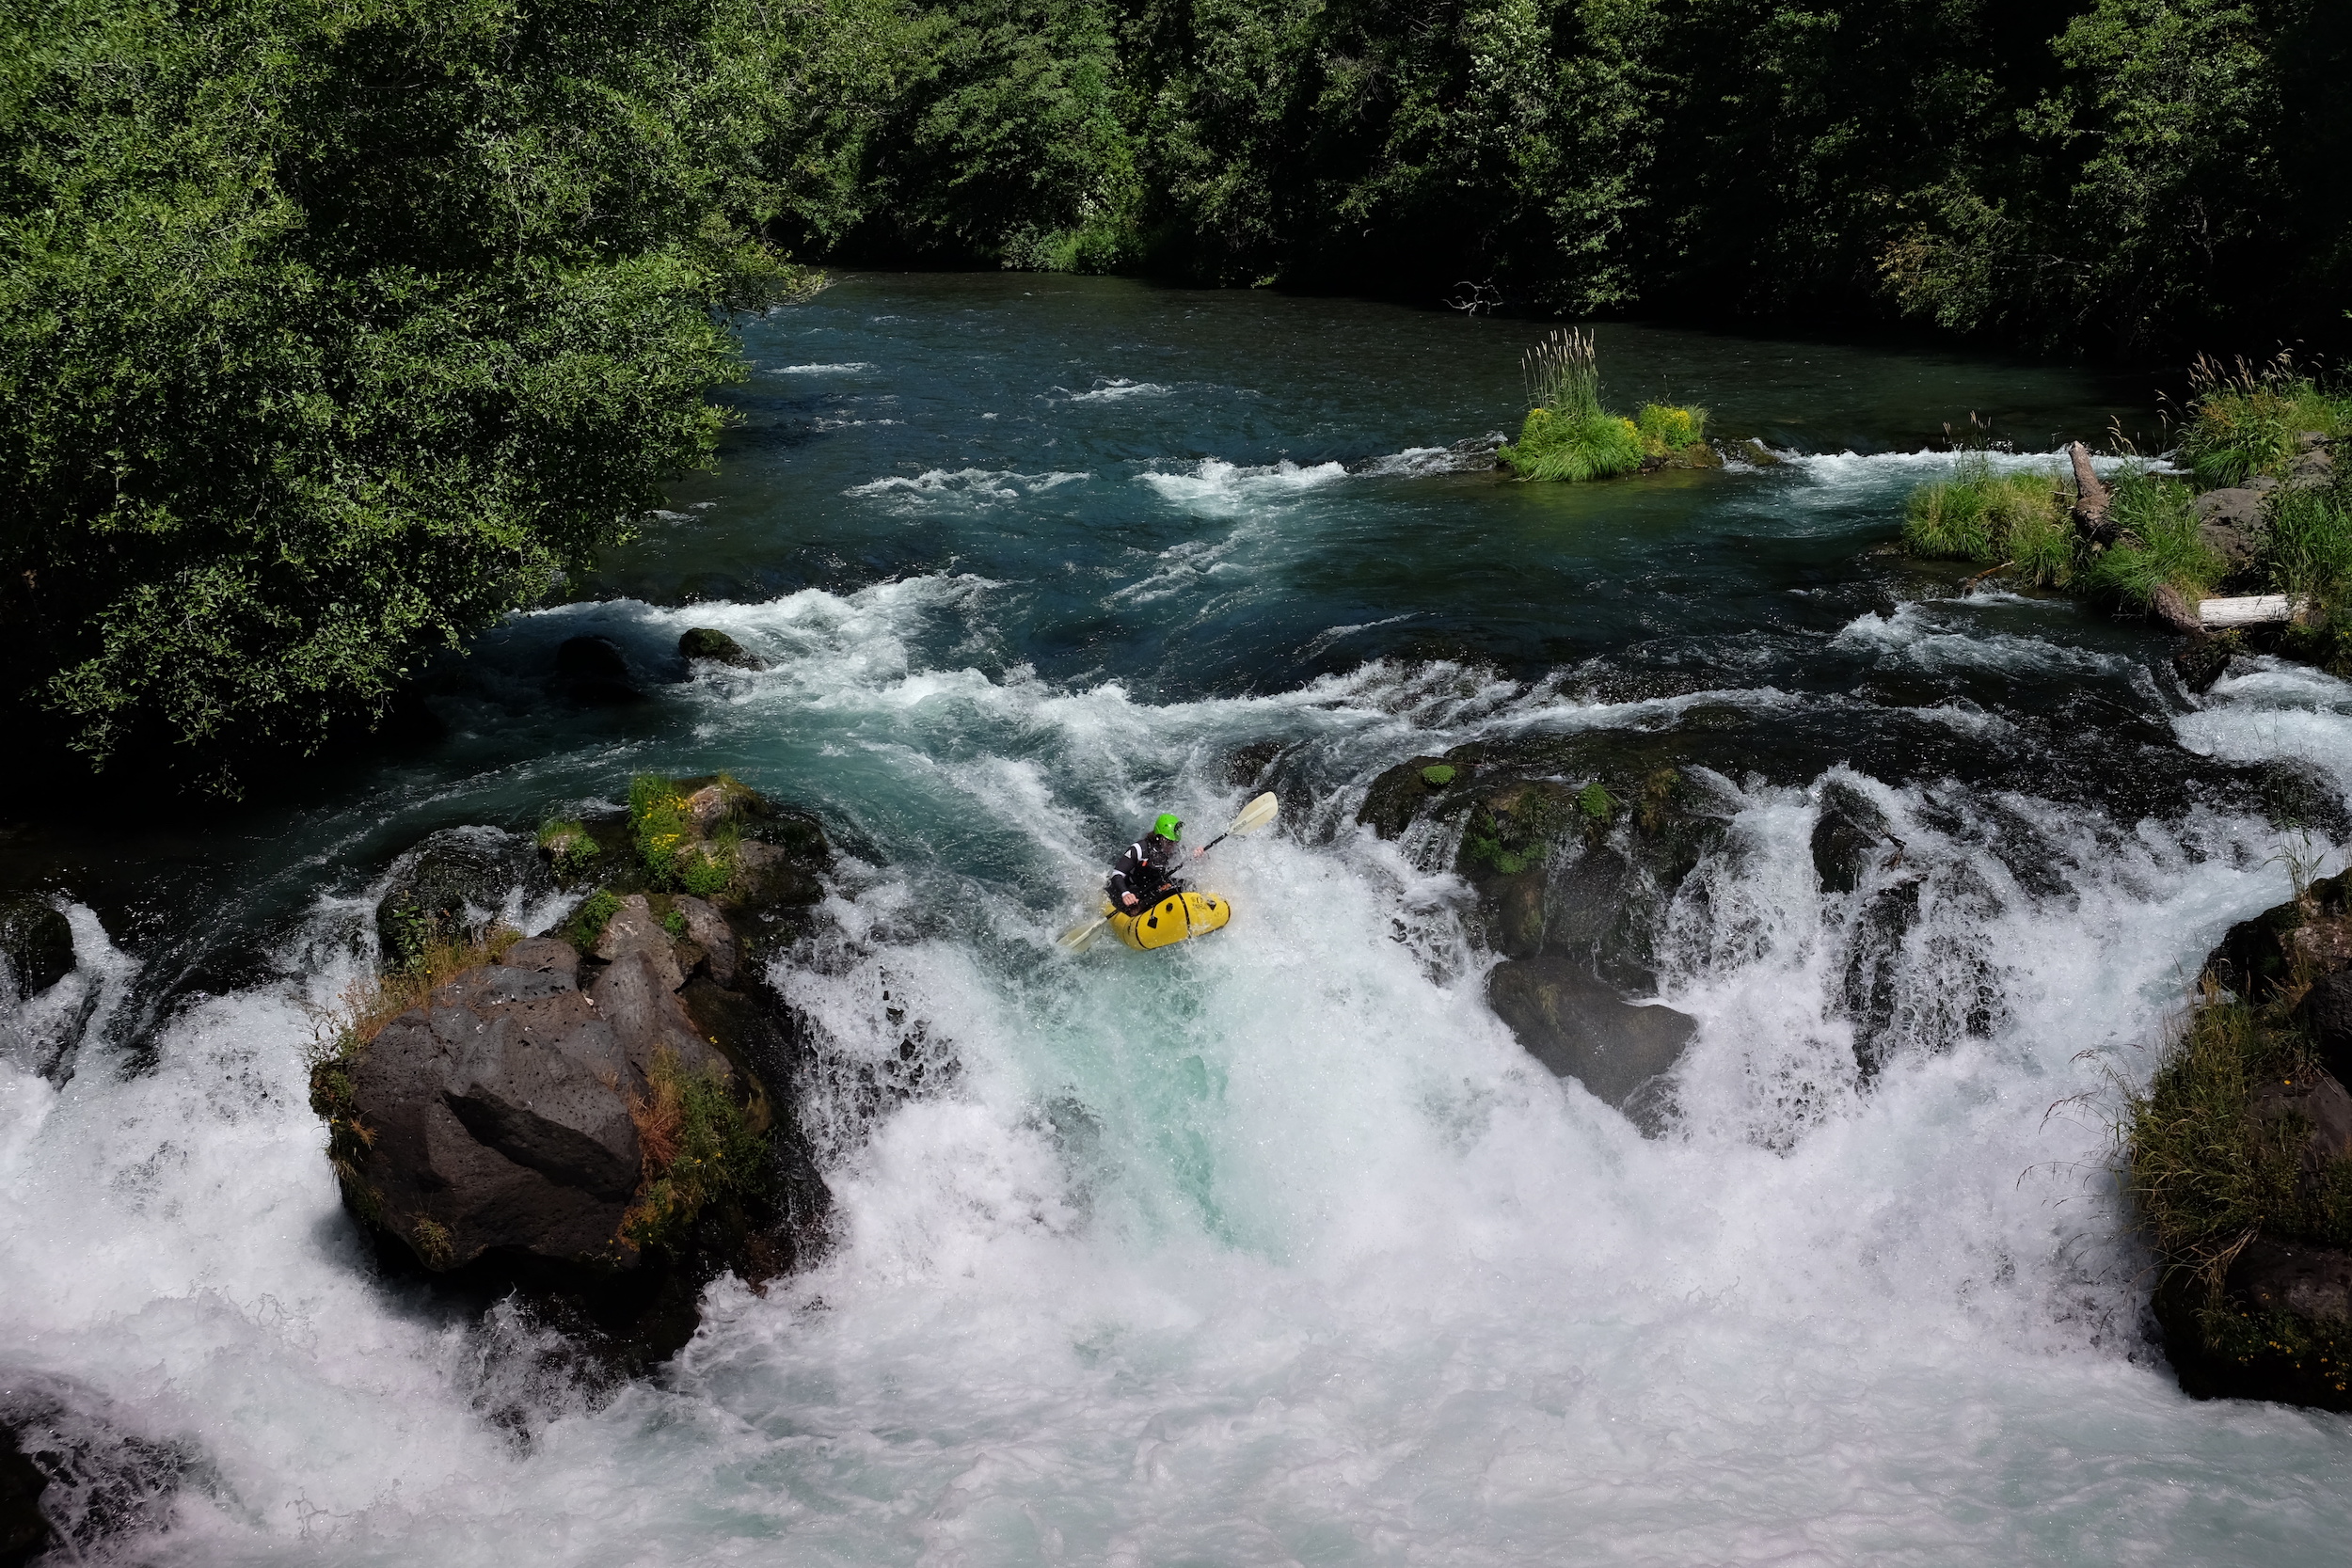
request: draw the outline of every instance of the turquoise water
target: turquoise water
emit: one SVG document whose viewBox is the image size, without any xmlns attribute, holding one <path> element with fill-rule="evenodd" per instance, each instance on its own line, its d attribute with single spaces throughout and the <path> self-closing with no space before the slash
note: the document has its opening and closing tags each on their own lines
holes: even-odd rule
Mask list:
<svg viewBox="0 0 2352 1568">
<path fill-rule="evenodd" d="M 112 1543 L 141 1560 L 945 1563 L 2333 1562 L 2348 1518 L 2344 1418 L 2183 1399 L 2141 1322 L 2142 1257 L 2119 1233 L 2106 1125 L 2217 932 L 2286 893 L 2285 853 L 2324 855 L 2352 776 L 2352 689 L 2256 660 L 2199 700 L 2171 679 L 2162 639 L 2066 600 L 1954 593 L 1958 574 L 1883 553 L 1908 488 L 1943 468 L 1942 428 L 1980 413 L 2033 464 L 2063 438 L 2153 428 L 2152 412 L 2085 373 L 1941 353 L 1601 326 L 1612 398 L 1693 401 L 1788 461 L 1569 489 L 1457 470 L 1443 449 L 1510 424 L 1530 325 L 1352 303 L 1065 278 L 860 277 L 749 328 L 754 372 L 724 461 L 601 568 L 592 599 L 516 619 L 433 677 L 446 737 L 405 755 L 351 755 L 284 798 L 188 831 L 12 846 L 73 904 L 88 1031 L 63 1083 L 0 1068 L 0 1363 L 183 1458 Z M 820 812 L 846 852 L 829 934 L 783 976 L 813 1024 L 803 1116 L 837 1201 L 827 1259 L 764 1295 L 717 1288 L 701 1335 L 661 1379 L 611 1391 L 570 1378 L 524 1318 L 454 1319 L 373 1282 L 336 1201 L 300 1085 L 315 1014 L 371 957 L 365 912 L 394 855 L 445 826 L 530 827 L 551 804 L 615 799 L 633 771 L 723 768 Z M 1481 737 L 1576 732 L 1621 737 L 1705 770 L 1729 832 L 1669 911 L 1659 993 L 1701 1022 L 1658 1139 L 1529 1061 L 1483 1003 L 1484 955 L 1438 845 L 1379 842 L 1351 821 L 1366 784 L 1396 760 Z M 1061 957 L 1052 944 L 1115 849 L 1156 809 L 1215 825 L 1241 803 L 1231 755 L 1277 741 L 1283 828 L 1216 852 L 1233 927 L 1168 954 Z M 1866 897 L 1817 886 L 1808 841 L 1828 782 L 1869 794 L 1896 824 L 1920 891 L 1889 1066 L 1866 1087 L 1837 999 Z M 575 708 L 550 686 L 554 645 L 589 631 L 623 644 L 646 699 Z M 686 671 L 675 640 L 690 625 L 726 628 L 771 668 Z M 2315 829 L 2273 825 L 2290 785 Z"/>
</svg>

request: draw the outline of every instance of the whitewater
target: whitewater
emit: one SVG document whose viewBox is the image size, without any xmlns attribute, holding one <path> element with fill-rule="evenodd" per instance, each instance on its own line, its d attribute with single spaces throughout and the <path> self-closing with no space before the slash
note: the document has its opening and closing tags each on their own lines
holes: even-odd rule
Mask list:
<svg viewBox="0 0 2352 1568">
<path fill-rule="evenodd" d="M 2352 795 L 2352 686 L 2305 669 L 2249 659 L 2201 699 L 2169 685 L 2154 639 L 2041 598 L 1714 556 L 1858 559 L 1926 465 L 1913 445 L 1705 479 L 1670 531 L 1641 499 L 1576 524 L 1583 610 L 1538 582 L 1508 604 L 1363 587 L 1331 563 L 1398 512 L 1433 583 L 1470 551 L 1417 512 L 1535 504 L 1436 457 L 1494 415 L 1311 442 L 1317 406 L 1257 375 L 1189 445 L 1136 419 L 1170 420 L 1219 370 L 1173 352 L 1040 360 L 1029 403 L 965 388 L 960 440 L 991 410 L 1038 421 L 1017 462 L 934 447 L 767 448 L 815 551 L 869 530 L 879 558 L 763 591 L 724 548 L 688 567 L 661 533 L 605 597 L 517 617 L 478 649 L 439 761 L 374 770 L 237 873 L 255 935 L 234 983 L 188 983 L 189 949 L 124 929 L 67 889 L 77 971 L 0 1038 L 0 1380 L 48 1398 L 81 1463 L 78 1550 L 151 1563 L 1693 1564 L 2337 1562 L 2352 1516 L 2352 1425 L 2340 1416 L 2182 1396 L 2143 1314 L 2149 1275 L 2114 1176 L 2114 1120 L 2151 1069 L 2201 956 L 2228 925 L 2288 895 L 2291 866 L 2344 863 L 2328 821 L 2283 822 L 2220 790 L 2159 810 L 2058 762 L 2046 792 L 1946 759 L 2061 753 L 2079 731 L 2205 766 L 2287 768 L 2338 802 Z M 822 933 L 777 972 L 813 1047 L 799 1110 L 835 1201 L 828 1249 L 761 1294 L 723 1280 L 694 1340 L 657 1377 L 612 1381 L 512 1300 L 479 1311 L 380 1281 L 335 1194 L 304 1066 L 326 1011 L 375 958 L 370 913 L 401 847 L 432 829 L 613 798 L 632 770 L 721 767 L 821 812 L 842 852 Z M 1738 722 L 1763 736 L 1851 733 L 1851 748 L 1692 768 L 1725 830 L 1664 915 L 1657 996 L 1699 1021 L 1657 1137 L 1529 1057 L 1484 1001 L 1488 954 L 1445 842 L 1375 837 L 1354 815 L 1383 768 L 1470 741 L 1578 732 L 1670 737 Z M 1132 826 L 1162 809 L 1221 823 L 1251 789 L 1231 759 L 1273 745 L 1281 830 L 1217 849 L 1208 882 L 1240 911 L 1226 933 L 1158 954 L 1062 955 L 1052 942 Z M 904 378 L 906 316 L 952 313 L 920 283 L 827 296 L 843 319 L 756 348 L 803 425 L 863 409 L 858 442 L 915 442 L 928 416 Z M 1921 889 L 1886 1065 L 1864 1076 L 1840 990 L 1871 891 L 1822 887 L 1810 838 L 1830 790 L 1877 804 Z M 647 671 L 693 626 L 727 630 L 770 668 L 694 667 L 631 717 L 548 714 L 529 683 L 564 637 L 609 635 Z M 1659 612 L 1653 591 L 1720 602 L 1745 583 L 1719 624 Z M 710 529 L 771 501 L 721 474 Z M 1532 626 L 1522 652 L 1460 645 L 1485 622 Z M 535 931 L 564 912 L 516 889 L 504 917 Z M 1583 622 L 1581 646 L 1545 644 L 1544 616 Z M 1065 351 L 1094 295 L 1055 317 Z M 1651 346 L 1684 374 L 1703 344 Z"/>
</svg>

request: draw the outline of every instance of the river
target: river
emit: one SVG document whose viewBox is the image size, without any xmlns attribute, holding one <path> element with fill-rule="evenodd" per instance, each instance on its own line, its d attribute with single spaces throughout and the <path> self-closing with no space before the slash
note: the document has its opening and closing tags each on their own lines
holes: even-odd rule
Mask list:
<svg viewBox="0 0 2352 1568">
<path fill-rule="evenodd" d="M 28 1069 L 57 1017 L 14 1017 L 0 1074 L 0 1376 L 67 1392 L 111 1465 L 77 1500 L 101 1548 L 152 1563 L 1696 1564 L 2338 1563 L 2352 1522 L 2352 1425 L 2342 1417 L 2183 1397 L 2143 1320 L 2146 1264 L 2116 1196 L 2111 1127 L 2220 931 L 2286 895 L 2292 861 L 2335 864 L 2352 782 L 2352 687 L 2263 659 L 2190 696 L 2157 633 L 2055 595 L 1957 593 L 1958 574 L 1887 553 L 1905 496 L 1972 412 L 2026 454 L 2156 425 L 2130 385 L 1979 354 L 1602 325 L 1609 395 L 1695 403 L 1788 459 L 1572 488 L 1454 470 L 1443 449 L 1511 423 L 1531 325 L 1353 302 L 1009 275 L 858 277 L 747 327 L 753 371 L 723 463 L 604 562 L 581 601 L 514 619 L 429 677 L 444 738 L 337 758 L 230 813 L 27 825 L 0 857 L 72 907 L 79 1043 L 47 1077 Z M 818 1043 L 802 1114 L 836 1200 L 832 1249 L 764 1295 L 716 1287 L 700 1335 L 660 1378 L 605 1386 L 511 1307 L 478 1316 L 376 1282 L 337 1198 L 303 1081 L 318 1014 L 373 958 L 367 912 L 395 854 L 450 826 L 532 827 L 552 806 L 619 799 L 632 772 L 720 769 L 820 813 L 843 853 L 831 934 L 785 978 Z M 1465 887 L 1411 840 L 1377 840 L 1353 815 L 1382 768 L 1474 738 L 1610 731 L 1710 770 L 1730 830 L 1677 897 L 1661 938 L 1660 996 L 1700 1021 L 1661 1137 L 1529 1059 L 1486 1006 Z M 1214 880 L 1240 911 L 1224 934 L 1154 956 L 1052 946 L 1110 857 L 1160 809 L 1212 827 L 1239 805 L 1232 753 L 1278 742 L 1283 829 L 1218 849 Z M 1892 822 L 1921 889 L 1875 1076 L 1861 1073 L 1839 989 L 1867 922 L 1816 877 L 1808 841 L 1827 784 L 1866 793 Z M 550 695 L 554 645 L 587 632 L 622 643 L 648 700 L 582 710 Z M 726 629 L 771 668 L 683 667 L 673 650 L 686 626 Z"/>
</svg>

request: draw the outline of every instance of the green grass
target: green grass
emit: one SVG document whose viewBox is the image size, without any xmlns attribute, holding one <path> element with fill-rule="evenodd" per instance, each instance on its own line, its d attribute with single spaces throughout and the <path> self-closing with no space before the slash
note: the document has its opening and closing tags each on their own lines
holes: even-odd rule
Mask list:
<svg viewBox="0 0 2352 1568">
<path fill-rule="evenodd" d="M 2261 473 L 2280 474 L 2298 451 L 2300 435 L 2314 431 L 2334 438 L 2352 432 L 2352 398 L 2339 395 L 2297 371 L 2284 357 L 2258 371 L 2241 362 L 2233 370 L 2201 357 L 2191 374 L 2193 401 L 2179 441 L 2179 455 L 2203 487 L 2237 485 Z"/>
<path fill-rule="evenodd" d="M 1634 422 L 1648 455 L 1662 456 L 1683 451 L 1704 441 L 1708 411 L 1700 407 L 1651 404 L 1642 406 Z"/>
<path fill-rule="evenodd" d="M 581 952 L 592 952 L 612 916 L 621 908 L 621 898 L 609 890 L 600 889 L 587 898 L 560 933 Z"/>
<path fill-rule="evenodd" d="M 1640 433 L 1632 420 L 1604 412 L 1561 414 L 1540 406 L 1528 412 L 1518 442 L 1498 450 L 1498 459 L 1524 480 L 1579 483 L 1610 478 L 1638 470 L 1646 455 Z"/>
<path fill-rule="evenodd" d="M 567 879 L 581 870 L 596 857 L 596 846 L 582 822 L 577 819 L 551 818 L 541 826 L 536 836 L 537 845 L 548 857 L 551 867 L 559 879 Z"/>
<path fill-rule="evenodd" d="M 726 1077 L 717 1072 L 689 1072 L 665 1047 L 651 1063 L 646 1094 L 632 1097 L 630 1110 L 640 1139 L 644 1180 L 637 1198 L 624 1215 L 620 1235 L 637 1246 L 675 1246 L 688 1236 L 695 1219 L 708 1204 L 723 1197 L 751 1196 L 765 1187 L 766 1147 Z"/>
<path fill-rule="evenodd" d="M 2169 584 L 2193 605 L 2227 576 L 2229 561 L 2201 539 L 2192 507 L 2193 492 L 2182 482 L 2142 470 L 2121 473 L 2112 483 L 2113 499 L 2106 516 L 2130 536 L 2099 555 L 2082 574 L 2083 586 L 2095 593 L 2108 594 L 2134 607 L 2145 608 L 2158 586 Z"/>
<path fill-rule="evenodd" d="M 1579 483 L 1610 478 L 1638 470 L 1648 453 L 1635 421 L 1605 411 L 1599 401 L 1599 379 L 1591 334 L 1563 328 L 1542 341 L 1522 359 L 1531 406 L 1518 442 L 1500 448 L 1497 459 L 1524 480 Z"/>
<path fill-rule="evenodd" d="M 629 813 L 632 836 L 650 886 L 657 889 L 677 888 L 705 898 L 725 892 L 738 869 L 740 831 L 730 816 L 708 834 L 695 822 L 686 791 L 674 780 L 647 773 L 631 780 Z M 723 791 L 739 791 L 740 787 L 723 773 L 717 782 Z"/>
<path fill-rule="evenodd" d="M 1906 550 L 1923 557 L 1971 561 L 1989 564 L 2010 562 L 2036 584 L 2054 585 L 2069 581 L 2074 571 L 2074 539 L 2068 498 L 2054 471 L 1995 471 L 1983 452 L 1963 453 L 1951 477 L 1918 487 L 1906 502 L 1902 539 Z"/>
</svg>

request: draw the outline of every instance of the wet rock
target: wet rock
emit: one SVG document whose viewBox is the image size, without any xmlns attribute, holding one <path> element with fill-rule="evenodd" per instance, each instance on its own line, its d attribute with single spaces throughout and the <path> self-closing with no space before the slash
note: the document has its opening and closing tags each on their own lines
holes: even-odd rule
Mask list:
<svg viewBox="0 0 2352 1568">
<path fill-rule="evenodd" d="M 470 826 L 437 832 L 395 863 L 390 884 L 375 909 L 374 921 L 384 961 L 395 967 L 414 960 L 432 940 L 478 940 L 516 897 L 526 903 L 555 892 L 554 878 L 532 839 L 489 827 Z"/>
<path fill-rule="evenodd" d="M 1243 746 L 1232 753 L 1227 760 L 1226 776 L 1228 784 L 1236 788 L 1254 788 L 1264 779 L 1284 749 L 1284 743 L 1278 740 L 1266 740 Z"/>
<path fill-rule="evenodd" d="M 1655 1095 L 1659 1080 L 1673 1069 L 1696 1029 L 1695 1020 L 1666 1006 L 1628 1004 L 1609 986 L 1573 960 L 1556 956 L 1508 960 L 1496 966 L 1488 980 L 1488 1003 L 1533 1056 L 1557 1076 L 1576 1079 L 1597 1099 L 1633 1116 L 1645 1132 L 1655 1134 L 1663 1125 Z"/>
<path fill-rule="evenodd" d="M 1500 434 L 1491 434 L 1484 436 L 1468 438 L 1454 443 L 1447 449 L 1451 467 L 1457 471 L 1490 471 L 1499 466 L 1498 451 L 1504 441 Z"/>
<path fill-rule="evenodd" d="M 2244 647 L 2243 641 L 2235 631 L 2194 637 L 2185 641 L 2174 655 L 2172 660 L 2173 669 L 2190 691 L 2202 695 L 2226 673 Z"/>
<path fill-rule="evenodd" d="M 2303 1137 L 2299 1164 L 2308 1187 L 2315 1183 L 2332 1163 L 2352 1156 L 2352 1096 L 2331 1071 L 2305 1069 L 2291 1077 L 2265 1082 L 2253 1092 L 2250 1108 L 2257 1121 L 2266 1123 L 2289 1122 Z"/>
<path fill-rule="evenodd" d="M 2286 1243 L 2257 1238 L 2239 1254 L 2227 1277 L 2231 1291 L 2258 1311 L 2279 1311 L 2304 1320 L 2352 1321 L 2352 1253 L 2304 1243 Z"/>
<path fill-rule="evenodd" d="M 0 1568 L 15 1568 L 60 1544 L 40 1506 L 49 1479 L 24 1450 L 16 1428 L 0 1418 Z"/>
<path fill-rule="evenodd" d="M 678 653 L 689 660 L 707 660 L 745 670 L 759 671 L 769 668 L 767 661 L 744 649 L 729 635 L 716 628 L 691 628 L 680 636 Z"/>
<path fill-rule="evenodd" d="M 1830 780 L 1821 787 L 1820 811 L 1810 840 L 1810 851 L 1819 882 L 1827 891 L 1851 894 L 1892 848 L 1884 816 L 1867 795 L 1842 780 Z"/>
<path fill-rule="evenodd" d="M 362 1217 L 405 1243 L 426 1269 L 444 1272 L 497 1249 L 561 1262 L 626 1267 L 637 1259 L 617 1234 L 641 1159 L 628 1102 L 631 1064 L 616 1030 L 562 963 L 534 943 L 521 964 L 495 964 L 464 973 L 432 991 L 426 1005 L 395 1018 L 360 1050 L 348 1069 L 348 1118 L 360 1148 L 346 1150 L 345 1188 Z"/>
<path fill-rule="evenodd" d="M 170 1528 L 182 1491 L 194 1491 L 219 1498 L 228 1491 L 215 1469 L 191 1442 L 145 1434 L 102 1394 L 68 1379 L 0 1370 L 0 1566 L 30 1563 L 45 1550 L 59 1554 L 46 1560 L 82 1562 L 117 1560 L 117 1543 Z"/>
<path fill-rule="evenodd" d="M 560 690 L 572 702 L 585 705 L 617 705 L 642 701 L 643 695 L 631 682 L 625 656 L 618 643 L 608 638 L 591 635 L 567 639 L 556 648 L 556 673 Z"/>
<path fill-rule="evenodd" d="M 72 927 L 65 915 L 45 900 L 24 893 L 0 894 L 0 1003 L 15 1005 L 48 990 L 74 970 L 75 961 Z"/>
<path fill-rule="evenodd" d="M 1357 814 L 1358 822 L 1371 827 L 1381 839 L 1395 839 L 1432 798 L 1457 784 L 1467 783 L 1475 768 L 1435 755 L 1414 756 L 1377 776 Z M 1445 768 L 1443 783 L 1432 783 L 1429 774 L 1432 768 Z"/>
<path fill-rule="evenodd" d="M 650 977 L 662 990 L 675 990 L 684 984 L 684 976 L 674 954 L 672 938 L 644 894 L 629 894 L 621 899 L 619 910 L 609 918 L 595 948 L 595 956 L 608 965 L 627 956 L 643 956 L 649 969 Z"/>
</svg>

